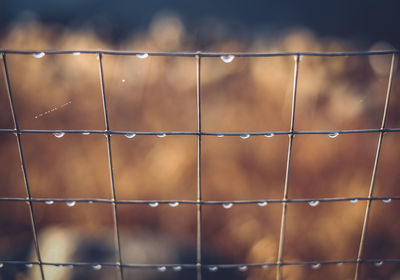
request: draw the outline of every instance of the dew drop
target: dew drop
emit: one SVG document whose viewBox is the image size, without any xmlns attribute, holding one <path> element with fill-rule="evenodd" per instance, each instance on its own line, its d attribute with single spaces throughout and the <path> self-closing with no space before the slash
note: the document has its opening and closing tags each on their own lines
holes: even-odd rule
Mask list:
<svg viewBox="0 0 400 280">
<path fill-rule="evenodd" d="M 0 268 L 3 268 L 4 266 L 4 264 L 2 263 L 0 263 Z"/>
<path fill-rule="evenodd" d="M 75 267 L 72 265 L 66 265 L 67 268 L 72 269 Z"/>
<path fill-rule="evenodd" d="M 157 134 L 157 137 L 161 138 L 166 137 L 166 134 L 164 133 L 162 134 Z"/>
<path fill-rule="evenodd" d="M 267 205 L 268 203 L 265 201 L 261 202 L 258 202 L 258 204 L 257 202 L 258 206 L 263 207 Z"/>
<path fill-rule="evenodd" d="M 228 63 L 232 62 L 234 60 L 235 56 L 233 55 L 224 55 L 226 56 L 222 56 L 220 57 L 223 62 Z"/>
<path fill-rule="evenodd" d="M 179 271 L 183 270 L 182 269 L 182 267 L 180 266 L 173 266 L 173 270 L 178 272 Z"/>
<path fill-rule="evenodd" d="M 357 203 L 358 201 L 358 199 L 352 199 L 351 198 L 350 203 Z"/>
<path fill-rule="evenodd" d="M 90 132 L 89 132 L 85 131 L 87 132 L 82 132 L 82 135 L 86 135 L 84 136 L 90 135 Z"/>
<path fill-rule="evenodd" d="M 37 52 L 33 53 L 33 56 L 36 58 L 41 58 L 45 56 L 45 53 L 43 52 Z"/>
<path fill-rule="evenodd" d="M 73 52 L 72 54 L 75 56 L 78 56 L 82 53 L 78 52 Z"/>
<path fill-rule="evenodd" d="M 44 202 L 46 203 L 44 204 L 50 205 L 54 204 L 54 201 L 52 200 L 48 200 Z"/>
<path fill-rule="evenodd" d="M 333 133 L 328 134 L 328 137 L 333 138 L 335 138 L 340 134 L 337 132 Z"/>
<path fill-rule="evenodd" d="M 319 203 L 319 201 L 310 201 L 309 204 L 310 206 L 314 207 L 318 205 Z"/>
<path fill-rule="evenodd" d="M 224 203 L 223 206 L 225 209 L 228 209 L 232 207 L 234 205 L 231 203 Z"/>
<path fill-rule="evenodd" d="M 154 207 L 153 208 L 158 206 L 160 204 L 157 202 L 150 202 L 149 205 L 150 207 Z"/>
<path fill-rule="evenodd" d="M 141 59 L 144 59 L 148 57 L 148 53 L 140 53 L 135 55 L 137 56 L 137 57 Z"/>
<path fill-rule="evenodd" d="M 77 201 L 70 201 L 66 202 L 66 204 L 68 207 L 72 207 L 75 206 L 76 202 Z"/>
<path fill-rule="evenodd" d="M 385 203 L 390 203 L 392 199 L 391 198 L 388 198 L 381 200 Z"/>
<path fill-rule="evenodd" d="M 123 84 L 124 83 L 127 81 L 124 79 L 121 80 Z"/>
<path fill-rule="evenodd" d="M 248 139 L 250 136 L 250 134 L 242 134 L 244 135 L 240 135 L 240 138 L 244 139 Z"/>
<path fill-rule="evenodd" d="M 238 270 L 242 272 L 247 271 L 248 267 L 244 265 L 241 266 L 240 267 L 239 265 Z"/>
<path fill-rule="evenodd" d="M 172 202 L 168 204 L 170 205 L 168 206 L 175 207 L 179 206 L 179 202 Z"/>
<path fill-rule="evenodd" d="M 28 268 L 32 268 L 33 266 L 33 264 L 29 263 L 24 265 Z"/>
<path fill-rule="evenodd" d="M 274 136 L 274 133 L 268 133 L 264 134 L 265 137 L 270 138 Z"/>
<path fill-rule="evenodd" d="M 95 270 L 101 270 L 102 266 L 101 264 L 95 264 L 97 265 L 94 265 L 91 267 Z"/>
<path fill-rule="evenodd" d="M 264 269 L 266 269 L 270 266 L 269 265 L 265 265 L 267 264 L 260 266 Z"/>
<path fill-rule="evenodd" d="M 339 266 L 342 266 L 343 264 L 343 262 L 340 262 L 335 265 Z"/>
<path fill-rule="evenodd" d="M 63 132 L 57 132 L 53 134 L 56 138 L 61 138 L 66 134 Z"/>
<path fill-rule="evenodd" d="M 375 266 L 379 267 L 383 265 L 383 261 L 377 261 L 379 262 L 375 262 Z"/>
<path fill-rule="evenodd" d="M 225 136 L 222 134 L 217 134 L 217 137 L 221 138 Z"/>
<path fill-rule="evenodd" d="M 209 269 L 209 271 L 214 272 L 215 272 L 219 269 L 218 268 L 217 266 L 210 266 Z"/>
<path fill-rule="evenodd" d="M 315 270 L 320 268 L 321 264 L 319 263 L 315 263 L 317 264 L 313 264 L 311 265 L 312 269 L 316 269 Z"/>
<path fill-rule="evenodd" d="M 131 133 L 124 134 L 125 137 L 129 139 L 130 139 L 136 136 L 136 134 L 132 133 Z"/>
<path fill-rule="evenodd" d="M 161 267 L 157 267 L 157 270 L 160 272 L 165 272 L 167 268 L 164 266 L 159 266 Z"/>
</svg>

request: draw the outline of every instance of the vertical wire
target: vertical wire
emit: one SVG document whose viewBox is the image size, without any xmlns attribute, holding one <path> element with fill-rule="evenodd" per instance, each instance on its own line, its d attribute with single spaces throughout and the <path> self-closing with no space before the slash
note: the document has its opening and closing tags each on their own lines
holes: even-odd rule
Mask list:
<svg viewBox="0 0 400 280">
<path fill-rule="evenodd" d="M 111 138 L 108 113 L 106 98 L 104 78 L 102 59 L 102 53 L 98 52 L 99 69 L 102 97 L 103 103 L 104 115 L 106 130 L 107 145 L 108 155 L 108 159 L 111 183 L 112 199 L 113 210 L 114 226 L 116 233 L 116 239 L 115 244 L 116 242 L 117 255 L 119 263 L 117 263 L 120 272 L 121 280 L 124 280 L 124 274 L 122 265 L 121 244 L 120 239 L 120 235 L 118 221 L 118 211 L 116 201 L 116 196 L 114 176 L 112 155 L 111 148 Z"/>
<path fill-rule="evenodd" d="M 292 106 L 291 111 L 291 119 L 289 139 L 288 152 L 286 170 L 284 192 L 282 209 L 281 224 L 280 235 L 278 251 L 277 264 L 277 270 L 276 279 L 278 280 L 282 279 L 282 267 L 284 246 L 285 236 L 286 220 L 287 210 L 288 188 L 289 184 L 289 178 L 291 163 L 292 148 L 293 144 L 294 134 L 295 112 L 297 91 L 298 73 L 299 63 L 300 59 L 300 55 L 296 55 L 295 58 L 294 72 L 293 85 Z"/>
<path fill-rule="evenodd" d="M 13 96 L 10 83 L 8 70 L 6 58 L 6 54 L 2 54 L 3 62 L 4 77 L 5 81 L 12 114 L 14 125 L 16 130 L 16 134 L 18 149 L 24 181 L 28 198 L 30 216 L 33 233 L 35 250 L 39 263 L 41 276 L 42 280 L 46 280 L 45 279 L 42 260 L 39 247 L 37 227 L 36 221 L 33 208 L 31 195 L 28 178 L 27 179 L 26 167 L 22 147 L 20 131 L 16 114 Z"/>
<path fill-rule="evenodd" d="M 395 53 L 393 53 L 392 56 L 387 89 L 383 115 L 381 126 L 381 131 L 379 137 L 376 154 L 372 176 L 370 186 L 368 198 L 367 203 L 362 230 L 359 249 L 357 258 L 356 269 L 354 279 L 357 280 L 360 278 L 361 258 L 363 253 L 367 230 L 371 206 L 372 202 L 373 194 L 378 166 L 384 134 L 383 129 L 385 128 L 390 97 L 395 59 Z"/>
<path fill-rule="evenodd" d="M 196 258 L 197 276 L 197 280 L 202 280 L 202 203 L 201 205 L 202 199 L 202 137 L 201 106 L 201 92 L 200 79 L 201 69 L 200 67 L 201 63 L 201 59 L 199 51 L 196 57 L 196 66 L 197 74 L 196 72 L 197 94 L 197 118 L 198 134 L 197 157 L 197 235 Z"/>
</svg>

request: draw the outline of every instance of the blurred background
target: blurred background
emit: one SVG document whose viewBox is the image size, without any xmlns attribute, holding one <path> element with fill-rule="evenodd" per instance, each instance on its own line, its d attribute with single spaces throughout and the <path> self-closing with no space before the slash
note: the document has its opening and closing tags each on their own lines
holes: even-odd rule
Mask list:
<svg viewBox="0 0 400 280">
<path fill-rule="evenodd" d="M 316 1 L 272 3 L 268 1 L 187 3 L 178 1 L 133 2 L 81 1 L 56 2 L 44 1 L 1 1 L 0 6 L 0 49 L 103 49 L 153 51 L 216 51 L 231 52 L 388 50 L 399 47 L 400 37 L 395 22 L 397 2 L 390 0 L 378 5 L 372 1 L 354 2 L 337 1 L 330 5 Z M 115 262 L 112 206 L 108 204 L 92 203 L 51 203 L 52 199 L 112 198 L 109 175 L 106 138 L 100 134 L 67 134 L 59 139 L 51 134 L 22 134 L 22 144 L 32 197 L 48 199 L 48 203 L 34 201 L 33 208 L 37 222 L 42 259 L 48 262 Z M 105 85 L 111 129 L 125 131 L 197 131 L 196 84 L 196 60 L 189 57 L 147 57 L 103 55 Z M 201 74 L 203 130 L 209 132 L 260 132 L 289 130 L 294 61 L 293 57 L 255 58 L 236 58 L 228 64 L 217 58 L 202 58 Z M 62 129 L 105 130 L 97 58 L 93 54 L 32 56 L 11 54 L 6 56 L 20 129 Z M 301 57 L 299 70 L 295 130 L 378 129 L 381 124 L 392 55 L 341 57 Z M 111 139 L 117 199 L 172 200 L 196 200 L 197 136 L 135 136 L 113 135 Z M 205 136 L 203 140 L 203 200 L 239 200 L 282 199 L 287 158 L 288 138 L 285 134 L 268 138 L 256 135 L 249 138 Z M 378 133 L 342 134 L 332 139 L 326 135 L 295 135 L 288 198 L 308 198 L 368 196 L 378 138 Z M 203 210 L 203 262 L 208 264 L 276 262 L 281 216 L 281 204 L 272 204 L 262 207 L 256 205 L 236 205 L 226 210 L 220 205 L 204 205 Z M 163 204 L 156 207 L 145 205 L 118 205 L 118 220 L 121 230 L 122 255 L 125 262 L 155 264 L 195 263 L 196 231 L 196 207 L 189 205 L 168 206 Z M 327 202 L 311 208 L 308 203 L 288 204 L 288 210 L 284 256 L 285 262 L 355 260 L 357 255 L 366 202 Z M 28 206 L 25 202 L 4 202 L 0 203 L 0 260 L 36 260 Z M 389 202 L 373 201 L 363 259 L 400 259 L 399 219 L 400 201 L 394 200 Z M 0 196 L 26 198 L 26 192 L 18 154 L 16 138 L 13 134 L 0 133 Z M 384 138 L 374 192 L 375 196 L 399 196 L 400 133 L 386 133 Z M 354 278 L 355 264 L 324 265 L 319 268 L 292 266 L 283 268 L 284 279 L 350 279 Z M 66 268 L 45 268 L 46 279 L 111 279 L 115 274 L 112 268 L 93 269 L 89 267 L 71 270 Z M 275 267 L 264 269 L 249 269 L 245 272 L 229 271 L 205 272 L 204 279 L 275 279 Z M 388 128 L 400 128 L 400 79 L 396 60 L 387 123 Z M 385 263 L 381 266 L 362 264 L 361 279 L 400 279 L 400 265 Z M 164 273 L 132 270 L 127 271 L 127 279 L 195 279 L 195 271 L 168 271 Z M 0 279 L 38 279 L 38 268 L 6 264 L 0 267 Z M 5 83 L 3 78 L 0 82 L 0 128 L 14 128 Z"/>
</svg>

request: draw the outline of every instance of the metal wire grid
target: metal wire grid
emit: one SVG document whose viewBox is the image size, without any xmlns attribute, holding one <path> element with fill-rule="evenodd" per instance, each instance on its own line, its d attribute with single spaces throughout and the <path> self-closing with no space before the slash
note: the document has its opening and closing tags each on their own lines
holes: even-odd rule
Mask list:
<svg viewBox="0 0 400 280">
<path fill-rule="evenodd" d="M 121 278 L 124 279 L 124 268 L 150 268 L 162 271 L 169 269 L 177 271 L 184 269 L 195 269 L 197 273 L 197 279 L 202 280 L 202 269 L 213 271 L 220 269 L 237 269 L 244 272 L 249 268 L 258 268 L 277 267 L 276 279 L 282 279 L 282 266 L 310 266 L 315 269 L 323 265 L 333 265 L 356 264 L 354 279 L 360 279 L 360 263 L 373 263 L 378 266 L 384 263 L 400 263 L 400 259 L 362 259 L 372 200 L 387 202 L 394 200 L 400 200 L 400 196 L 375 197 L 373 193 L 384 133 L 400 132 L 400 128 L 390 129 L 385 128 L 390 97 L 395 62 L 400 50 L 356 52 L 315 53 L 307 52 L 285 53 L 215 53 L 193 52 L 154 52 L 150 53 L 123 51 L 109 51 L 99 50 L 95 51 L 81 50 L 26 51 L 6 50 L 0 50 L 1 57 L 3 61 L 4 77 L 15 129 L 0 129 L 0 133 L 14 133 L 16 137 L 24 181 L 27 194 L 27 198 L 19 198 L 1 197 L 0 201 L 24 201 L 28 203 L 36 253 L 38 262 L 22 261 L 0 261 L 1 267 L 5 264 L 30 266 L 39 265 L 42 279 L 46 280 L 43 266 L 90 267 L 117 267 Z M 192 57 L 196 58 L 197 104 L 197 131 L 146 132 L 134 131 L 114 131 L 110 129 L 106 98 L 102 59 L 103 55 L 120 55 L 177 56 Z M 223 56 L 240 57 L 264 57 L 291 56 L 295 57 L 291 114 L 290 131 L 246 132 L 227 133 L 223 132 L 202 132 L 201 92 L 200 75 L 202 57 L 225 57 Z M 9 76 L 6 54 L 36 55 L 40 57 L 46 55 L 77 54 L 94 54 L 98 55 L 100 81 L 104 112 L 105 130 L 36 130 L 19 128 Z M 295 114 L 298 76 L 301 56 L 364 56 L 367 55 L 392 55 L 383 116 L 380 129 L 343 130 L 329 131 L 295 131 Z M 21 133 L 87 133 L 104 134 L 107 139 L 108 162 L 111 181 L 112 199 L 46 199 L 32 198 L 29 185 L 21 140 Z M 161 135 L 197 135 L 197 200 L 116 200 L 111 143 L 111 134 Z M 246 200 L 226 201 L 203 201 L 202 196 L 202 136 L 260 136 L 289 135 L 289 141 L 283 199 Z M 379 133 L 379 138 L 370 185 L 368 197 L 344 197 L 309 199 L 288 199 L 289 181 L 292 153 L 293 138 L 297 134 L 323 134 L 334 135 L 352 133 Z M 114 228 L 116 235 L 115 245 L 118 261 L 114 263 L 63 263 L 43 262 L 40 253 L 37 228 L 32 202 L 69 203 L 104 203 L 113 205 Z M 128 264 L 123 262 L 121 252 L 117 204 L 176 204 L 193 204 L 197 206 L 197 219 L 196 264 L 160 264 L 156 265 L 142 264 Z M 257 204 L 262 207 L 269 203 L 278 203 L 282 205 L 281 225 L 277 261 L 273 263 L 241 264 L 228 264 L 208 265 L 202 264 L 202 205 L 221 205 L 229 207 L 235 204 Z M 284 246 L 287 208 L 288 203 L 307 203 L 312 204 L 339 201 L 367 201 L 357 260 L 318 261 L 308 262 L 284 262 L 283 250 Z"/>
</svg>

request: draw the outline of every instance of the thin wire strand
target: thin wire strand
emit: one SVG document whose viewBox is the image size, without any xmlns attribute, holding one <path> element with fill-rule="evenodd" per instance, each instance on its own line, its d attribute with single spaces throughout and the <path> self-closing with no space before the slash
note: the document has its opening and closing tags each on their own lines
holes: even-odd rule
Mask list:
<svg viewBox="0 0 400 280">
<path fill-rule="evenodd" d="M 182 269 L 197 269 L 197 264 L 170 264 L 172 263 L 164 264 L 125 264 L 119 265 L 118 263 L 108 262 L 41 262 L 43 263 L 28 261 L 11 261 L 5 260 L 0 262 L 3 266 L 8 265 L 40 265 L 47 266 L 68 267 L 72 268 L 77 267 L 90 267 L 95 268 L 99 266 L 104 267 L 120 267 L 135 269 L 155 269 L 159 270 L 160 267 L 164 267 L 178 272 Z M 278 263 L 242 263 L 240 264 L 211 264 L 203 265 L 202 268 L 208 268 L 211 272 L 216 270 L 212 268 L 223 269 L 239 269 L 244 267 L 249 268 L 260 268 L 267 269 L 270 267 L 278 266 Z M 342 260 L 328 261 L 318 261 L 296 262 L 284 262 L 279 265 L 284 266 L 310 266 L 312 269 L 316 264 L 318 266 L 313 269 L 317 269 L 323 265 L 336 265 L 341 266 L 347 264 L 356 264 L 358 261 L 354 259 L 349 260 L 343 259 Z M 393 263 L 400 263 L 400 259 L 366 259 L 361 261 L 361 263 L 370 264 L 375 264 L 376 266 L 380 266 L 386 263 L 388 264 Z M 181 268 L 179 270 L 173 269 L 179 267 Z"/>
<path fill-rule="evenodd" d="M 122 262 L 121 245 L 120 238 L 120 234 L 118 222 L 118 213 L 117 204 L 115 203 L 116 197 L 115 185 L 114 176 L 112 155 L 111 146 L 111 135 L 109 133 L 106 134 L 107 142 L 108 160 L 109 166 L 110 178 L 111 184 L 112 198 L 114 226 L 116 235 L 116 244 L 117 255 L 119 263 L 119 268 L 121 280 L 125 280 L 124 276 L 123 267 L 121 266 Z M 108 132 L 110 128 L 109 123 L 108 111 L 107 106 L 105 89 L 103 67 L 102 60 L 102 56 L 100 53 L 98 56 L 99 65 L 99 69 L 101 88 L 101 92 L 103 101 L 104 115 L 106 130 Z"/>
<path fill-rule="evenodd" d="M 364 219 L 362 230 L 360 243 L 358 252 L 357 261 L 354 279 L 357 280 L 360 278 L 360 261 L 362 257 L 366 237 L 369 218 L 370 214 L 370 210 L 372 202 L 371 198 L 373 197 L 373 194 L 376 178 L 381 151 L 384 133 L 380 131 L 379 137 L 374 165 L 370 186 L 367 204 Z M 382 131 L 385 128 L 390 97 L 391 90 L 392 84 L 393 72 L 395 60 L 395 55 L 393 53 L 390 68 L 386 97 L 383 114 L 381 126 Z"/>
<path fill-rule="evenodd" d="M 39 247 L 37 227 L 36 221 L 33 208 L 32 201 L 31 193 L 28 179 L 26 171 L 26 166 L 22 146 L 21 140 L 21 136 L 19 132 L 19 128 L 18 121 L 15 109 L 13 96 L 11 88 L 8 70 L 6 56 L 4 53 L 2 56 L 3 60 L 4 80 L 5 78 L 6 88 L 9 100 L 11 111 L 16 133 L 15 133 L 17 141 L 18 149 L 21 165 L 22 172 L 24 180 L 26 191 L 28 198 L 29 209 L 34 241 L 35 250 L 39 263 L 41 276 L 42 280 L 45 280 L 45 277 L 42 264 L 42 260 Z"/>
<path fill-rule="evenodd" d="M 30 202 L 28 201 L 37 202 L 44 202 L 50 205 L 53 203 L 65 203 L 69 202 L 84 203 L 101 203 L 108 204 L 106 203 L 127 204 L 143 204 L 158 203 L 159 205 L 176 203 L 181 204 L 190 204 L 195 205 L 199 204 L 206 205 L 219 205 L 228 204 L 239 205 L 243 204 L 247 205 L 263 203 L 280 204 L 285 202 L 290 203 L 306 203 L 318 201 L 322 203 L 333 202 L 343 202 L 348 201 L 353 202 L 373 200 L 389 203 L 393 200 L 400 200 L 400 196 L 385 196 L 383 197 L 344 197 L 322 198 L 287 199 L 286 200 L 278 199 L 243 200 L 211 201 L 201 200 L 200 202 L 196 200 L 116 200 L 108 199 L 86 198 L 71 198 L 67 199 L 61 198 L 30 198 L 32 199 L 13 197 L 0 197 L 0 201 Z M 267 205 L 262 204 L 262 207 Z"/>
<path fill-rule="evenodd" d="M 275 131 L 253 132 L 211 132 L 181 131 L 150 131 L 146 132 L 142 131 L 118 131 L 108 130 L 110 131 L 102 130 L 44 130 L 28 129 L 0 129 L 0 133 L 18 133 L 51 134 L 57 133 L 74 134 L 102 134 L 125 135 L 131 136 L 133 133 L 136 136 L 155 136 L 164 134 L 173 136 L 177 135 L 196 136 L 200 135 L 205 136 L 225 136 L 230 137 L 247 135 L 254 136 L 267 136 L 299 134 L 310 135 L 325 135 L 337 133 L 340 134 L 352 134 L 373 133 L 400 132 L 400 128 L 386 128 L 382 129 L 378 128 L 379 129 L 365 129 L 343 130 L 332 130 L 310 131 Z"/>
<path fill-rule="evenodd" d="M 277 262 L 278 264 L 276 278 L 278 280 L 282 279 L 282 271 L 281 264 L 283 261 L 285 234 L 286 223 L 287 207 L 288 192 L 291 161 L 292 150 L 294 134 L 293 133 L 294 129 L 295 121 L 295 115 L 296 99 L 297 91 L 298 73 L 300 57 L 298 54 L 295 58 L 294 70 L 293 87 L 292 103 L 290 132 L 292 132 L 292 134 L 289 134 L 289 141 L 287 161 L 285 180 L 284 192 L 282 210 L 281 225 L 279 242 Z"/>
<path fill-rule="evenodd" d="M 24 50 L 26 51 L 18 50 L 14 50 L 2 49 L 0 53 L 8 54 L 31 55 L 42 53 L 46 55 L 69 54 L 79 53 L 80 54 L 91 54 L 118 55 L 133 56 L 145 54 L 149 56 L 169 56 L 192 57 L 219 57 L 227 55 L 233 55 L 237 57 L 265 57 L 288 56 L 323 56 L 327 57 L 346 56 L 357 56 L 380 55 L 396 54 L 400 52 L 398 49 L 389 50 L 367 51 L 356 51 L 334 52 L 245 52 L 247 53 L 239 52 L 233 52 L 229 53 L 225 52 L 159 52 L 133 51 L 100 50 Z"/>
<path fill-rule="evenodd" d="M 198 133 L 197 169 L 197 249 L 196 247 L 197 254 L 196 258 L 197 274 L 197 280 L 202 280 L 202 272 L 201 268 L 202 264 L 202 202 L 202 141 L 202 126 L 201 103 L 201 75 L 201 63 L 200 56 L 196 56 L 196 72 L 197 94 L 197 111 Z"/>
</svg>

